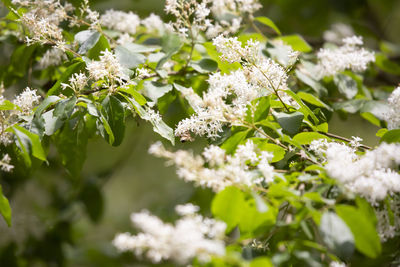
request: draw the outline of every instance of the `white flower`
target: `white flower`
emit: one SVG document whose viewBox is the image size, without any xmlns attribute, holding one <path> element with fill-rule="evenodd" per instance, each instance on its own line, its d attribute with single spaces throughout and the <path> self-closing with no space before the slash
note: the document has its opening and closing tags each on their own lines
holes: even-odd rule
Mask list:
<svg viewBox="0 0 400 267">
<path fill-rule="evenodd" d="M 158 32 L 161 34 L 163 34 L 165 30 L 164 22 L 163 22 L 159 16 L 152 13 L 147 17 L 140 22 L 145 26 L 148 31 L 153 32 Z"/>
<path fill-rule="evenodd" d="M 69 84 L 61 83 L 61 85 L 63 89 L 70 88 L 75 92 L 79 92 L 82 91 L 87 84 L 88 80 L 88 78 L 85 74 L 80 72 L 79 74 L 77 73 L 73 74 L 70 78 L 69 80 Z"/>
<path fill-rule="evenodd" d="M 89 71 L 90 77 L 96 80 L 100 80 L 106 78 L 112 81 L 116 80 L 121 81 L 121 79 L 127 79 L 126 75 L 123 73 L 123 69 L 116 57 L 113 53 L 107 50 L 101 52 L 101 56 L 99 57 L 100 61 L 93 61 L 87 64 L 87 70 Z"/>
<path fill-rule="evenodd" d="M 349 69 L 355 72 L 360 72 L 366 70 L 369 63 L 375 61 L 374 53 L 359 47 L 363 44 L 361 37 L 354 36 L 352 37 L 347 37 L 341 41 L 345 44 L 339 48 L 333 49 L 322 49 L 318 52 L 317 56 L 319 61 L 318 62 L 317 68 L 320 74 L 320 78 L 325 76 L 334 75 L 339 72 Z"/>
<path fill-rule="evenodd" d="M 132 12 L 130 12 L 116 11 L 112 9 L 106 11 L 105 14 L 101 15 L 100 20 L 101 25 L 102 25 L 111 29 L 127 33 L 134 34 L 136 33 L 136 29 L 140 24 L 140 19 L 137 15 Z"/>
<path fill-rule="evenodd" d="M 359 194 L 367 199 L 372 203 L 382 200 L 387 196 L 391 194 L 400 192 L 400 176 L 395 167 L 400 164 L 400 144 L 389 144 L 383 143 L 373 150 L 368 150 L 365 154 L 360 156 L 356 152 L 356 148 L 341 143 L 322 141 L 318 140 L 311 143 L 310 149 L 315 150 L 318 155 L 325 157 L 326 161 L 325 168 L 329 176 L 337 180 L 344 185 L 347 190 Z"/>
<path fill-rule="evenodd" d="M 222 190 L 226 187 L 235 185 L 252 187 L 263 182 L 272 182 L 275 174 L 274 169 L 268 162 L 272 157 L 271 153 L 264 151 L 260 152 L 250 139 L 246 144 L 238 146 L 235 155 L 226 155 L 224 150 L 215 146 L 211 146 L 205 149 L 203 153 L 203 157 L 199 156 L 195 156 L 190 152 L 182 150 L 171 152 L 166 149 L 159 142 L 150 147 L 149 152 L 158 157 L 162 157 L 168 159 L 168 164 L 175 164 L 177 168 L 177 173 L 179 177 L 188 182 L 194 182 L 197 186 L 208 187 L 216 191 Z M 251 164 L 253 168 L 249 168 L 248 164 Z M 203 166 L 207 163 L 208 167 Z"/>
<path fill-rule="evenodd" d="M 323 33 L 323 37 L 325 41 L 333 43 L 337 43 L 341 40 L 346 37 L 350 37 L 354 35 L 354 32 L 351 26 L 341 23 L 336 23 L 331 25 L 331 29 L 326 31 Z"/>
<path fill-rule="evenodd" d="M 388 99 L 389 109 L 389 111 L 385 114 L 384 115 L 386 121 L 388 125 L 388 129 L 390 130 L 400 128 L 400 87 L 397 87 L 391 94 Z"/>
<path fill-rule="evenodd" d="M 175 211 L 181 216 L 186 216 L 193 215 L 197 212 L 198 212 L 200 208 L 199 207 L 194 205 L 190 203 L 188 203 L 184 205 L 178 205 L 175 207 Z"/>
<path fill-rule="evenodd" d="M 8 154 L 4 154 L 2 159 L 0 161 L 0 169 L 6 172 L 11 172 L 14 168 L 14 166 L 10 164 L 11 160 L 10 156 Z"/>
<path fill-rule="evenodd" d="M 56 66 L 60 64 L 65 60 L 67 59 L 65 52 L 57 48 L 54 48 L 47 50 L 40 60 L 39 63 L 40 68 L 43 69 L 44 69 L 51 66 Z"/>
<path fill-rule="evenodd" d="M 132 235 L 129 233 L 118 234 L 113 240 L 113 244 L 119 251 L 133 251 L 138 257 L 145 256 L 153 262 L 157 263 L 163 260 L 171 260 L 179 264 L 187 264 L 191 260 L 196 257 L 202 262 L 206 262 L 210 260 L 210 256 L 215 255 L 221 256 L 225 254 L 225 246 L 222 240 L 226 227 L 225 223 L 208 218 L 204 218 L 200 215 L 196 214 L 199 208 L 190 204 L 176 206 L 176 209 L 181 212 L 183 217 L 176 221 L 175 225 L 164 223 L 157 217 L 152 215 L 147 211 L 131 214 L 131 220 L 135 226 L 142 232 L 137 235 Z"/>
<path fill-rule="evenodd" d="M 17 96 L 13 102 L 16 105 L 20 107 L 23 111 L 23 112 L 27 112 L 31 111 L 35 104 L 38 104 L 40 99 L 40 96 L 38 96 L 36 90 L 31 90 L 28 86 L 22 93 Z"/>
</svg>

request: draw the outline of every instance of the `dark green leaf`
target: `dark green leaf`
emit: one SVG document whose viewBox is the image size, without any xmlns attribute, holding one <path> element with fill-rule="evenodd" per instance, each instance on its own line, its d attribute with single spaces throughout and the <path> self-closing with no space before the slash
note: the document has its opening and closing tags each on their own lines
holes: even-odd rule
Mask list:
<svg viewBox="0 0 400 267">
<path fill-rule="evenodd" d="M 107 50 L 111 50 L 110 45 L 106 37 L 102 35 L 101 35 L 95 46 L 91 48 L 88 52 L 88 56 L 89 58 L 94 60 L 98 60 L 100 55 L 101 55 L 101 52 Z"/>
<path fill-rule="evenodd" d="M 290 135 L 295 135 L 299 130 L 304 117 L 304 115 L 300 112 L 296 112 L 288 114 L 289 113 L 280 113 L 276 112 L 273 114 L 278 123 L 280 124 L 284 131 L 288 133 Z"/>
<path fill-rule="evenodd" d="M 199 61 L 195 61 L 190 64 L 190 66 L 194 68 L 197 71 L 201 73 L 207 73 L 216 71 L 218 67 L 218 63 L 215 61 L 211 59 L 207 58 L 204 58 Z"/>
<path fill-rule="evenodd" d="M 119 99 L 114 96 L 107 96 L 102 102 L 103 111 L 104 118 L 107 122 L 109 127 L 111 129 L 113 137 L 107 133 L 104 137 L 108 142 L 114 146 L 120 145 L 123 139 L 125 131 L 125 111 L 123 106 Z"/>
<path fill-rule="evenodd" d="M 103 196 L 100 189 L 98 185 L 93 182 L 89 181 L 84 186 L 80 195 L 80 198 L 85 206 L 86 211 L 89 216 L 90 219 L 94 222 L 99 222 L 103 213 L 104 209 L 104 201 Z"/>
</svg>

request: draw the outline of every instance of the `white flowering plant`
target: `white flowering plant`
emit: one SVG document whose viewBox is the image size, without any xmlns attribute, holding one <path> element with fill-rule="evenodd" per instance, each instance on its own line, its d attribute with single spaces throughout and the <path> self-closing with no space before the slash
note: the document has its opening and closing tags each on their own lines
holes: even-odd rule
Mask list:
<svg viewBox="0 0 400 267">
<path fill-rule="evenodd" d="M 154 263 L 169 262 L 176 265 L 209 266 L 357 266 L 399 264 L 400 224 L 400 88 L 395 84 L 377 84 L 369 81 L 388 70 L 389 60 L 384 54 L 365 47 L 363 38 L 344 31 L 339 41 L 329 32 L 330 42 L 314 49 L 301 35 L 282 35 L 278 27 L 267 17 L 254 15 L 262 6 L 255 0 L 166 0 L 164 11 L 175 19 L 166 23 L 156 14 L 141 18 L 133 12 L 109 10 L 102 14 L 91 9 L 87 0 L 77 5 L 51 0 L 3 0 L 9 12 L 1 23 L 0 34 L 3 39 L 15 44 L 9 63 L 0 76 L 2 84 L 0 95 L 0 151 L 1 185 L 16 186 L 42 165 L 62 165 L 72 182 L 79 180 L 89 140 L 99 136 L 112 146 L 119 146 L 125 137 L 127 121 L 132 117 L 138 121 L 148 121 L 161 139 L 149 148 L 149 154 L 166 159 L 177 168 L 177 177 L 195 186 L 210 189 L 214 197 L 207 208 L 212 212 L 206 216 L 194 204 L 178 205 L 175 210 L 182 217 L 174 223 L 167 223 L 145 210 L 130 216 L 134 225 L 140 232 L 135 235 L 128 233 L 117 234 L 112 243 L 119 252 L 130 253 L 132 258 Z M 381 141 L 373 147 L 364 145 L 359 137 L 346 138 L 330 132 L 330 120 L 335 113 L 343 117 L 354 113 L 380 129 L 376 134 Z M 189 149 L 173 149 L 175 142 L 190 142 L 201 137 L 209 142 L 202 153 L 197 155 Z M 0 213 L 11 228 L 11 210 L 7 196 L 0 188 Z M 80 200 L 84 202 L 99 191 L 84 183 Z M 172 107 L 182 111 L 179 122 L 171 123 L 168 112 Z M 8 88 L 20 88 L 21 81 L 26 82 L 21 93 L 9 98 Z M 94 221 L 98 220 L 98 214 L 88 211 Z"/>
</svg>

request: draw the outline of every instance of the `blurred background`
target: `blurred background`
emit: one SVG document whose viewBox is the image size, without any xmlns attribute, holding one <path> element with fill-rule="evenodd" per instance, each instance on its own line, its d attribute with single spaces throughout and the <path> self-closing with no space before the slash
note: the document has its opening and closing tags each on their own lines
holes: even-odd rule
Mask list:
<svg viewBox="0 0 400 267">
<path fill-rule="evenodd" d="M 32 174 L 18 174 L 25 176 L 15 178 L 23 180 L 15 191 L 4 185 L 4 191 L 9 192 L 11 205 L 13 210 L 13 226 L 10 228 L 0 219 L 0 266 L 150 266 L 150 263 L 136 263 L 132 254 L 119 255 L 110 243 L 117 232 L 133 231 L 129 218 L 131 213 L 146 209 L 168 221 L 175 218 L 174 205 L 191 201 L 205 208 L 213 196 L 209 190 L 196 189 L 191 185 L 180 181 L 176 176 L 174 167 L 165 167 L 165 161 L 148 155 L 148 147 L 160 137 L 153 132 L 149 124 L 131 119 L 128 123 L 124 142 L 118 147 L 111 147 L 102 139 L 91 140 L 88 145 L 86 161 L 80 178 L 70 178 L 60 164 L 55 151 L 50 150 L 51 167 L 43 166 Z M 310 43 L 317 47 L 322 45 L 324 33 L 337 23 L 349 25 L 354 32 L 364 36 L 368 46 L 376 50 L 391 49 L 392 60 L 399 63 L 400 25 L 400 0 L 270 0 L 261 1 L 264 7 L 255 15 L 262 15 L 271 18 L 284 34 L 299 33 Z M 135 12 L 142 18 L 154 13 L 163 16 L 164 1 L 154 0 L 90 0 L 92 8 L 101 12 L 109 8 Z M 349 137 L 353 135 L 361 136 L 367 145 L 375 145 L 378 139 L 374 136 L 378 128 L 356 116 L 349 115 L 345 121 L 334 116 L 330 132 Z M 183 115 L 178 107 L 171 107 L 165 116 L 171 127 Z M 207 143 L 200 139 L 191 144 L 178 144 L 174 149 L 182 147 L 190 148 L 198 152 Z M 9 56 L 1 43 L 0 56 L 0 63 L 7 62 Z M 394 83 L 400 81 L 396 75 L 387 78 Z M 1 15 L 7 14 L 5 8 L 1 6 Z M 204 215 L 209 213 L 208 209 L 203 209 Z M 385 83 L 386 79 L 378 82 Z"/>
</svg>

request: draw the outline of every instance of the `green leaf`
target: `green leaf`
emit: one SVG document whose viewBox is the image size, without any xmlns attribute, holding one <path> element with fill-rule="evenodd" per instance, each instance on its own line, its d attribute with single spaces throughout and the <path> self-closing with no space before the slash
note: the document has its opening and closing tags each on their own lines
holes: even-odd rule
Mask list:
<svg viewBox="0 0 400 267">
<path fill-rule="evenodd" d="M 207 58 L 203 58 L 202 60 L 196 61 L 191 62 L 190 66 L 197 71 L 201 73 L 207 73 L 216 71 L 218 67 L 218 63 L 212 59 Z"/>
<path fill-rule="evenodd" d="M 84 186 L 80 194 L 80 198 L 83 203 L 85 207 L 86 212 L 91 220 L 96 223 L 97 221 L 98 223 L 101 218 L 104 210 L 104 199 L 100 189 L 98 185 L 91 181 L 88 181 Z"/>
<path fill-rule="evenodd" d="M 18 125 L 13 125 L 12 130 L 15 134 L 16 135 L 22 152 L 30 154 L 36 158 L 42 160 L 42 161 L 46 161 L 46 155 L 41 144 L 41 142 L 39 136 Z"/>
<path fill-rule="evenodd" d="M 256 138 L 250 138 L 257 146 L 260 150 L 265 151 L 267 151 L 273 153 L 273 157 L 270 163 L 277 162 L 283 159 L 286 153 L 286 150 L 280 146 L 275 144 L 269 143 L 263 138 L 259 138 L 255 137 Z"/>
<path fill-rule="evenodd" d="M 376 53 L 375 56 L 375 62 L 376 66 L 382 70 L 388 73 L 395 75 L 400 75 L 400 65 L 395 63 L 396 62 L 390 61 L 387 57 L 387 56 L 382 53 Z"/>
<path fill-rule="evenodd" d="M 322 235 L 322 239 L 328 248 L 335 252 L 335 254 L 342 258 L 346 259 L 350 258 L 354 251 L 354 238 L 352 232 L 343 220 L 339 216 L 332 212 L 327 211 L 323 214 L 321 219 L 319 228 Z"/>
<path fill-rule="evenodd" d="M 277 34 L 281 35 L 281 32 L 272 20 L 266 17 L 262 16 L 258 17 L 256 17 L 253 19 L 265 25 L 266 26 L 267 26 L 274 30 Z"/>
<path fill-rule="evenodd" d="M 165 94 L 173 89 L 173 86 L 170 84 L 163 84 L 158 82 L 150 81 L 145 81 L 143 84 L 143 93 L 153 101 L 157 104 L 157 100 Z"/>
<path fill-rule="evenodd" d="M 95 60 L 98 60 L 100 55 L 102 51 L 109 50 L 111 51 L 110 45 L 107 39 L 104 35 L 101 35 L 95 46 L 91 48 L 88 52 L 88 58 Z"/>
<path fill-rule="evenodd" d="M 88 132 L 85 125 L 86 123 L 84 119 L 83 114 L 82 114 L 76 118 L 69 120 L 65 123 L 63 128 L 57 134 L 54 138 L 54 142 L 61 158 L 61 162 L 68 172 L 72 177 L 78 177 L 86 158 L 86 149 L 89 137 Z"/>
<path fill-rule="evenodd" d="M 125 111 L 123 106 L 119 99 L 114 96 L 110 96 L 108 95 L 102 102 L 103 111 L 102 114 L 107 122 L 109 124 L 106 127 L 112 131 L 112 137 L 107 130 L 107 134 L 104 137 L 111 145 L 116 146 L 120 145 L 123 139 L 125 131 Z"/>
<path fill-rule="evenodd" d="M 6 222 L 9 227 L 11 226 L 11 217 L 12 213 L 10 205 L 8 200 L 3 194 L 1 184 L 0 187 L 0 212 Z"/>
<path fill-rule="evenodd" d="M 290 135 L 294 135 L 294 134 L 298 133 L 299 130 L 303 120 L 304 116 L 301 112 L 296 111 L 296 112 L 288 114 L 289 113 L 280 113 L 276 112 L 273 114 L 275 118 L 280 125 L 283 129 L 284 131 Z"/>
<path fill-rule="evenodd" d="M 239 222 L 242 217 L 245 205 L 246 205 L 244 195 L 240 190 L 235 187 L 228 187 L 218 193 L 214 198 L 211 205 L 211 210 L 214 217 L 223 221 L 227 224 L 227 232 L 230 232 Z"/>
<path fill-rule="evenodd" d="M 393 129 L 395 130 L 390 130 L 385 133 L 380 140 L 380 142 L 393 143 L 400 143 L 400 129 Z"/>
<path fill-rule="evenodd" d="M 306 102 L 318 107 L 324 108 L 330 111 L 333 111 L 333 109 L 329 106 L 320 100 L 320 99 L 313 95 L 305 92 L 304 92 L 301 91 L 296 94 L 303 100 L 306 101 Z"/>
<path fill-rule="evenodd" d="M 304 132 L 296 134 L 292 139 L 302 145 L 307 145 L 311 143 L 312 141 L 322 139 L 330 140 L 330 138 L 322 134 L 314 132 Z"/>
<path fill-rule="evenodd" d="M 381 121 L 372 114 L 373 113 L 367 112 L 362 112 L 364 113 L 360 113 L 360 116 L 371 123 L 379 127 L 381 126 Z"/>
<path fill-rule="evenodd" d="M 31 45 L 29 46 L 24 44 L 19 46 L 14 50 L 10 60 L 9 72 L 16 76 L 20 77 L 24 77 L 26 75 L 31 59 L 32 61 L 32 56 L 37 47 L 37 45 Z"/>
<path fill-rule="evenodd" d="M 291 46 L 293 50 L 295 50 L 306 53 L 312 51 L 312 47 L 299 35 L 295 34 L 294 35 L 290 35 L 278 37 L 276 39 L 282 40 L 285 43 Z"/>
<path fill-rule="evenodd" d="M 134 68 L 135 68 L 146 61 L 146 57 L 144 55 L 137 53 L 132 52 L 126 48 L 122 46 L 117 46 L 115 49 L 115 55 L 119 62 L 122 66 L 129 69 Z"/>
<path fill-rule="evenodd" d="M 334 82 L 338 88 L 340 93 L 344 95 L 348 99 L 352 99 L 357 95 L 358 91 L 357 82 L 353 79 L 347 75 L 342 74 L 338 74 L 334 76 Z"/>
<path fill-rule="evenodd" d="M 162 51 L 166 54 L 163 58 L 161 58 L 156 67 L 157 70 L 162 68 L 162 67 L 171 57 L 173 55 L 181 49 L 182 43 L 178 34 L 170 34 L 170 33 L 164 35 L 161 40 Z"/>
<path fill-rule="evenodd" d="M 2 100 L 0 103 L 0 110 L 15 110 L 20 109 L 19 107 L 8 100 Z"/>
<path fill-rule="evenodd" d="M 355 113 L 359 111 L 365 103 L 367 101 L 363 99 L 354 99 L 350 100 L 341 102 L 337 102 L 333 104 L 333 108 L 336 110 L 342 109 L 344 111 L 351 113 Z"/>
<path fill-rule="evenodd" d="M 166 54 L 170 53 L 174 53 L 178 52 L 182 44 L 180 37 L 178 34 L 174 34 L 168 33 L 163 36 L 161 40 L 162 51 L 166 53 Z"/>
<path fill-rule="evenodd" d="M 78 52 L 80 54 L 86 54 L 90 49 L 94 47 L 100 38 L 101 34 L 97 31 L 89 30 L 79 31 L 75 36 L 75 41 L 77 41 L 80 46 Z"/>
<path fill-rule="evenodd" d="M 59 79 L 49 90 L 47 93 L 47 96 L 52 95 L 59 95 L 61 90 L 61 83 L 66 83 L 71 76 L 71 75 L 78 72 L 84 68 L 85 67 L 85 63 L 83 61 L 79 61 L 79 62 L 74 63 L 71 65 L 64 71 Z"/>
<path fill-rule="evenodd" d="M 249 198 L 245 203 L 242 208 L 242 215 L 238 223 L 242 235 L 250 235 L 261 227 L 269 226 L 274 224 L 275 222 L 276 215 L 273 208 L 269 207 L 267 211 L 261 212 L 257 209 L 257 205 L 254 198 Z"/>
<path fill-rule="evenodd" d="M 252 117 L 253 118 L 252 122 L 258 122 L 262 120 L 266 119 L 269 113 L 270 107 L 270 98 L 269 96 L 266 96 L 256 99 L 252 105 L 256 107 L 254 113 Z"/>
<path fill-rule="evenodd" d="M 133 85 L 129 85 L 122 88 L 120 86 L 119 90 L 123 92 L 125 92 L 132 96 L 137 102 L 139 105 L 143 106 L 147 102 L 144 96 L 143 96 L 137 91 L 136 91 L 135 87 L 137 86 Z"/>
<path fill-rule="evenodd" d="M 264 257 L 258 257 L 254 259 L 250 262 L 250 267 L 274 267 L 269 259 L 270 258 Z"/>
<path fill-rule="evenodd" d="M 241 131 L 236 133 L 231 136 L 226 140 L 224 142 L 221 147 L 221 148 L 225 150 L 227 154 L 232 154 L 241 141 L 243 141 L 247 135 L 249 131 L 250 130 L 245 130 L 247 131 Z"/>
<path fill-rule="evenodd" d="M 315 115 L 309 108 L 305 105 L 297 94 L 290 90 L 285 90 L 285 92 L 289 95 L 299 104 L 301 108 L 298 110 L 300 111 L 306 116 L 310 116 L 313 120 L 315 124 L 318 124 L 319 122 L 318 118 Z"/>
<path fill-rule="evenodd" d="M 296 71 L 295 69 L 295 73 L 298 79 L 315 91 L 319 96 L 324 96 L 328 95 L 328 91 L 320 82 L 316 80 L 312 77 L 310 75 L 306 74 L 301 71 L 297 69 Z"/>
<path fill-rule="evenodd" d="M 374 258 L 378 257 L 381 252 L 381 246 L 380 239 L 376 231 L 375 225 L 374 225 L 369 217 L 365 213 L 358 209 L 354 207 L 347 205 L 336 205 L 336 211 L 337 213 L 343 221 L 345 221 L 348 226 L 351 230 L 353 234 L 355 241 L 356 248 L 361 252 L 370 258 Z"/>
<path fill-rule="evenodd" d="M 272 20 L 267 17 L 263 16 L 258 16 L 260 17 L 255 17 L 254 19 L 259 22 L 271 28 L 279 35 L 281 35 L 281 33 L 279 29 Z"/>
</svg>

